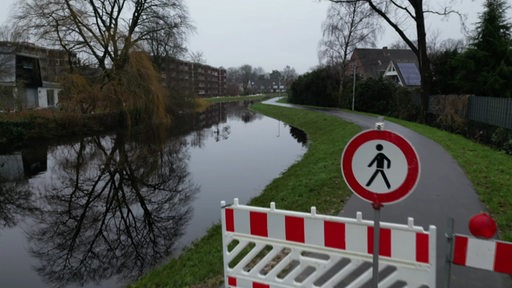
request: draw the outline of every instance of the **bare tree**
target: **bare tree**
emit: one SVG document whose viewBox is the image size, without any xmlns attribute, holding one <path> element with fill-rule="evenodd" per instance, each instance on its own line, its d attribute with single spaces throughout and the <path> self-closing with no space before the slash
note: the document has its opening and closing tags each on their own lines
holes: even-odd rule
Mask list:
<svg viewBox="0 0 512 288">
<path fill-rule="evenodd" d="M 94 68 L 99 70 L 103 87 L 107 87 L 110 97 L 116 99 L 118 109 L 129 109 L 135 107 L 127 107 L 127 102 L 135 103 L 128 97 L 144 98 L 149 101 L 160 96 L 151 94 L 147 95 L 135 95 L 124 90 L 123 83 L 128 79 L 123 79 L 126 68 L 130 66 L 138 68 L 128 62 L 134 59 L 132 53 L 145 49 L 157 55 L 167 56 L 179 53 L 182 49 L 185 35 L 192 27 L 188 20 L 188 13 L 182 0 L 54 0 L 26 0 L 19 3 L 17 13 L 14 18 L 17 26 L 23 28 L 25 32 L 35 39 L 49 46 L 56 46 L 65 50 L 71 55 L 77 55 Z M 162 90 L 155 87 L 149 87 L 145 90 L 153 92 Z M 139 85 L 148 85 L 146 81 Z"/>
<path fill-rule="evenodd" d="M 241 81 L 242 77 L 240 69 L 235 67 L 231 67 L 227 69 L 226 74 L 226 83 L 227 95 L 229 96 L 233 96 L 240 95 L 242 88 L 241 84 L 242 80 Z"/>
<path fill-rule="evenodd" d="M 340 83 L 339 88 L 338 105 L 342 105 L 343 86 L 348 63 L 348 58 L 358 45 L 367 45 L 374 46 L 376 35 L 378 28 L 376 21 L 375 12 L 368 6 L 358 1 L 348 1 L 350 2 L 332 3 L 329 8 L 326 19 L 322 25 L 323 33 L 323 38 L 319 44 L 319 57 L 322 62 L 334 66 L 338 68 L 339 78 Z"/>
<path fill-rule="evenodd" d="M 201 51 L 198 51 L 194 52 L 190 52 L 189 51 L 188 60 L 193 63 L 203 64 L 207 64 L 207 62 L 205 58 L 204 57 L 204 53 Z"/>
<path fill-rule="evenodd" d="M 244 64 L 239 68 L 240 74 L 240 79 L 242 83 L 243 93 L 243 95 L 248 95 L 252 93 L 252 83 L 255 79 L 257 75 L 256 74 L 252 66 L 248 64 Z"/>
<path fill-rule="evenodd" d="M 335 3 L 365 3 L 374 11 L 392 28 L 393 28 L 407 45 L 415 54 L 418 60 L 421 77 L 421 102 L 422 116 L 424 121 L 428 110 L 429 99 L 432 89 L 432 73 L 429 59 L 427 51 L 427 41 L 425 21 L 425 14 L 429 13 L 446 16 L 452 14 L 456 14 L 462 17 L 460 13 L 452 9 L 446 4 L 442 10 L 434 11 L 427 7 L 423 0 L 332 0 L 328 0 Z M 415 33 L 408 35 L 407 29 L 412 22 L 415 28 Z"/>
<path fill-rule="evenodd" d="M 286 89 L 289 89 L 292 84 L 298 77 L 298 75 L 295 69 L 292 67 L 288 65 L 286 67 L 285 66 L 281 72 L 281 73 L 283 77 L 285 86 L 286 86 Z"/>
<path fill-rule="evenodd" d="M 89 56 L 95 63 L 110 78 L 127 64 L 129 53 L 136 48 L 141 48 L 142 44 L 147 44 L 152 47 L 152 52 L 169 50 L 171 44 L 162 45 L 168 47 L 154 47 L 150 45 L 155 39 L 162 40 L 175 39 L 179 44 L 182 37 L 178 36 L 191 27 L 188 21 L 188 15 L 185 7 L 181 0 L 121 0 L 117 1 L 103 0 L 90 1 L 76 0 L 25 0 L 18 6 L 18 13 L 15 17 L 19 27 L 24 27 L 26 32 L 50 45 L 58 45 L 66 50 Z"/>
<path fill-rule="evenodd" d="M 175 29 L 171 26 L 168 27 L 171 29 L 161 29 L 155 26 L 160 24 L 158 22 L 152 23 L 147 27 L 144 28 L 148 31 L 154 31 L 149 33 L 143 43 L 144 50 L 151 54 L 156 65 L 160 71 L 165 70 L 165 65 L 167 65 L 170 58 L 182 58 L 186 57 L 187 51 L 185 44 L 189 32 L 193 31 L 194 27 L 189 22 L 186 11 L 183 13 L 178 13 L 173 21 Z"/>
</svg>

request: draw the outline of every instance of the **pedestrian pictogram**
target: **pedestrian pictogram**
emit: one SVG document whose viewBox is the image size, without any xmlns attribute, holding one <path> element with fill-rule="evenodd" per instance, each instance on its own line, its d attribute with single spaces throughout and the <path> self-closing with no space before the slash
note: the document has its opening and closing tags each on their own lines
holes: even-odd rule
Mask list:
<svg viewBox="0 0 512 288">
<path fill-rule="evenodd" d="M 410 194 L 415 187 L 419 178 L 420 170 L 420 166 L 419 159 L 416 152 L 410 143 L 400 135 L 387 130 L 367 130 L 360 133 L 350 140 L 343 152 L 341 164 L 344 179 L 351 190 L 357 195 L 365 200 L 378 205 L 393 203 L 400 201 Z"/>
<path fill-rule="evenodd" d="M 384 170 L 385 169 L 385 165 L 387 162 L 387 169 L 390 169 L 391 165 L 391 160 L 383 153 L 379 151 L 383 151 L 383 145 L 381 144 L 376 144 L 376 150 L 380 152 L 375 156 L 368 166 L 368 167 L 372 167 L 375 163 L 376 169 L 375 171 L 369 180 L 366 184 L 367 187 L 371 185 L 376 177 L 376 176 L 380 174 L 383 179 L 385 183 L 387 188 L 390 189 L 391 186 Z"/>
</svg>

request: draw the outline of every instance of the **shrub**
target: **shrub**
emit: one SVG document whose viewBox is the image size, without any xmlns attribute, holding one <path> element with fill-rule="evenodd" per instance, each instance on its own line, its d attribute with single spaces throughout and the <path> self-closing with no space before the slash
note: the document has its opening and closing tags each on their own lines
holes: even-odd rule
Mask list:
<svg viewBox="0 0 512 288">
<path fill-rule="evenodd" d="M 339 89 L 339 85 L 335 71 L 330 67 L 323 67 L 300 76 L 291 86 L 288 100 L 292 103 L 299 104 L 332 107 L 337 105 L 337 94 Z"/>
<path fill-rule="evenodd" d="M 431 106 L 436 114 L 435 124 L 442 129 L 455 133 L 464 134 L 465 129 L 467 128 L 467 116 L 466 114 L 469 101 L 469 95 L 437 95 L 430 98 Z"/>
<path fill-rule="evenodd" d="M 395 84 L 382 78 L 380 79 L 369 78 L 359 82 L 356 88 L 355 110 L 384 115 L 392 115 L 393 97 L 396 89 Z"/>
</svg>

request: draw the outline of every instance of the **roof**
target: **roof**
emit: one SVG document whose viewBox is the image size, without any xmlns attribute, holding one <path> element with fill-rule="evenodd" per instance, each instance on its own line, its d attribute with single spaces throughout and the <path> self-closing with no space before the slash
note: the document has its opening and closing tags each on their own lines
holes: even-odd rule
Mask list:
<svg viewBox="0 0 512 288">
<path fill-rule="evenodd" d="M 418 68 L 415 63 L 396 63 L 396 66 L 399 74 L 405 85 L 406 86 L 420 86 L 421 84 L 421 76 L 419 71 Z"/>
<path fill-rule="evenodd" d="M 410 87 L 414 87 L 421 86 L 421 76 L 418 68 L 416 63 L 408 62 L 397 62 L 391 61 L 388 66 L 383 76 L 391 79 L 401 86 Z"/>
<path fill-rule="evenodd" d="M 390 62 L 403 63 L 401 62 L 410 63 L 417 63 L 417 58 L 413 51 L 408 49 L 388 49 L 386 46 L 381 49 L 365 48 L 356 48 L 353 53 L 351 58 L 351 62 L 357 61 L 356 62 L 358 66 L 358 72 L 364 76 L 378 78 L 384 73 Z"/>
</svg>

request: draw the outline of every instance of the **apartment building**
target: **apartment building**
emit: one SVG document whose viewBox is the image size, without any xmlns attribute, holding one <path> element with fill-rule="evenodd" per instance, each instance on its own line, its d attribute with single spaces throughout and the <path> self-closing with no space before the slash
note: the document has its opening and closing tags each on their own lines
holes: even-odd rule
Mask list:
<svg viewBox="0 0 512 288">
<path fill-rule="evenodd" d="M 0 41 L 0 86 L 3 88 L 0 97 L 4 104 L 11 102 L 12 99 L 16 99 L 17 105 L 21 105 L 24 108 L 41 108 L 54 107 L 58 102 L 58 92 L 61 90 L 56 77 L 68 71 L 69 55 L 64 50 L 50 49 L 38 46 L 34 44 L 25 42 L 20 43 L 14 42 Z"/>
<path fill-rule="evenodd" d="M 213 97 L 226 95 L 226 70 L 223 68 L 217 68 L 207 65 L 185 61 L 177 59 L 170 59 L 167 64 L 167 69 L 163 76 L 166 84 L 181 92 L 188 92 L 197 97 Z"/>
</svg>

